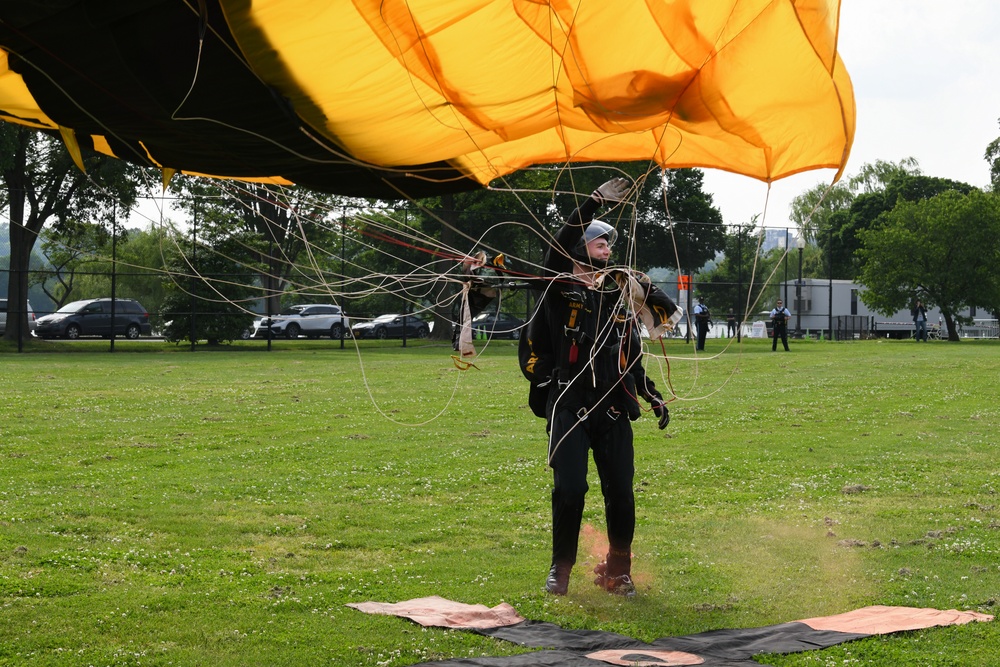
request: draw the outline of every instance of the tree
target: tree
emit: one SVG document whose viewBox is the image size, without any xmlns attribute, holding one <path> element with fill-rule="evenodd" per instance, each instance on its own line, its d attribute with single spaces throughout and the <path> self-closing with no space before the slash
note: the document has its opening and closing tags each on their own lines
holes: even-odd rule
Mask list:
<svg viewBox="0 0 1000 667">
<path fill-rule="evenodd" d="M 155 319 L 164 295 L 162 271 L 164 263 L 164 253 L 168 248 L 165 231 L 157 226 L 150 229 L 108 229 L 102 225 L 68 220 L 41 232 L 41 249 L 47 262 L 31 272 L 31 286 L 40 288 L 57 309 L 71 300 L 104 297 L 112 292 L 112 279 L 116 297 L 136 299 L 153 314 L 152 325 L 158 326 Z"/>
<path fill-rule="evenodd" d="M 51 266 L 30 272 L 29 285 L 39 285 L 54 304 L 58 308 L 69 302 L 75 289 L 78 274 L 95 270 L 102 252 L 110 242 L 110 236 L 105 228 L 101 226 L 68 219 L 56 229 L 43 230 L 41 234 L 41 249 Z M 103 295 L 88 295 L 80 298 L 98 297 Z"/>
<path fill-rule="evenodd" d="M 726 236 L 721 212 L 714 205 L 712 196 L 703 190 L 704 172 L 697 169 L 677 169 L 664 171 L 647 180 L 637 210 L 636 247 L 636 265 L 643 269 L 662 266 L 695 272 L 716 256 L 725 246 Z"/>
<path fill-rule="evenodd" d="M 164 283 L 166 294 L 159 311 L 163 324 L 164 339 L 173 342 L 205 339 L 212 345 L 237 339 L 252 325 L 253 317 L 247 305 L 260 295 L 253 283 L 255 272 L 245 261 L 245 247 L 254 241 L 249 232 L 243 232 L 242 236 L 229 233 L 217 234 L 210 229 L 199 232 L 203 235 L 196 245 L 178 238 L 169 254 L 168 269 L 172 277 Z"/>
<path fill-rule="evenodd" d="M 84 151 L 82 160 L 87 173 L 79 170 L 61 143 L 38 131 L 2 122 L 0 126 L 0 208 L 7 208 L 10 220 L 10 244 L 11 250 L 8 298 L 10 314 L 19 313 L 21 326 L 8 325 L 5 337 L 13 341 L 20 331 L 27 331 L 27 300 L 30 257 L 43 226 L 49 221 L 86 220 L 108 224 L 114 215 L 125 212 L 134 204 L 138 187 L 138 169 L 123 161 Z"/>
<path fill-rule="evenodd" d="M 817 185 L 794 198 L 791 205 L 790 219 L 794 222 L 800 236 L 811 241 L 815 241 L 827 235 L 831 225 L 831 217 L 849 208 L 855 196 L 849 185 L 843 182 L 839 182 L 831 186 L 824 184 Z"/>
<path fill-rule="evenodd" d="M 932 197 L 943 192 L 952 191 L 967 193 L 975 189 L 971 185 L 948 179 L 903 173 L 894 176 L 883 189 L 858 195 L 852 202 L 846 216 L 839 212 L 830 218 L 831 226 L 829 243 L 833 265 L 833 277 L 840 279 L 855 279 L 862 266 L 859 254 L 861 231 L 875 227 L 880 217 L 892 210 L 901 201 L 918 201 Z"/>
<path fill-rule="evenodd" d="M 434 261 L 435 255 L 431 249 L 417 240 L 426 236 L 423 226 L 427 219 L 416 213 L 411 205 L 400 208 L 381 207 L 357 210 L 343 221 L 345 232 L 351 240 L 344 245 L 347 264 L 344 273 L 352 286 L 351 295 L 345 295 L 351 302 L 346 311 L 356 317 L 405 312 L 410 313 L 422 308 L 435 292 L 433 276 L 438 275 L 438 269 L 423 266 L 429 261 Z M 442 265 L 450 268 L 455 265 L 455 258 L 441 259 Z"/>
<path fill-rule="evenodd" d="M 693 272 L 715 257 L 724 246 L 725 232 L 721 213 L 715 206 L 711 195 L 703 191 L 704 172 L 698 169 L 650 170 L 647 163 L 636 162 L 577 165 L 572 169 L 546 172 L 558 176 L 553 180 L 532 183 L 538 191 L 548 186 L 552 193 L 532 198 L 530 208 L 533 219 L 546 224 L 545 234 L 554 233 L 570 213 L 603 182 L 614 176 L 625 176 L 638 186 L 638 194 L 623 206 L 605 208 L 598 212 L 599 217 L 617 228 L 619 237 L 613 261 L 632 264 L 644 272 L 656 267 L 679 268 Z M 634 247 L 634 255 L 628 255 L 623 249 Z"/>
<path fill-rule="evenodd" d="M 270 301 L 266 312 L 279 313 L 282 307 L 282 298 L 290 284 L 295 283 L 295 292 L 314 300 L 328 292 L 326 285 L 337 278 L 317 279 L 311 260 L 307 266 L 300 265 L 310 246 L 323 248 L 338 245 L 339 232 L 327 221 L 342 206 L 344 198 L 312 191 L 304 187 L 248 183 L 224 183 L 201 177 L 178 177 L 179 200 L 178 205 L 201 229 L 210 230 L 205 234 L 217 240 L 228 233 L 246 242 L 241 254 L 257 274 L 266 299 Z M 305 284 L 310 274 L 315 282 Z"/>
<path fill-rule="evenodd" d="M 873 227 L 860 232 L 862 267 L 859 280 L 868 288 L 860 297 L 872 309 L 885 314 L 912 306 L 916 299 L 921 299 L 927 307 L 938 306 L 947 324 L 949 340 L 959 341 L 956 325 L 957 313 L 968 306 L 981 306 L 995 312 L 1000 304 L 1000 243 L 1000 198 L 974 189 L 968 193 L 950 190 L 926 199 L 911 201 L 902 200 Z"/>
<path fill-rule="evenodd" d="M 880 160 L 862 165 L 858 173 L 833 185 L 819 184 L 793 199 L 790 216 L 804 239 L 823 248 L 827 268 L 837 279 L 853 279 L 857 271 L 857 262 L 854 255 L 858 247 L 856 230 L 868 227 L 879 213 L 892 208 L 893 203 L 887 203 L 886 192 L 894 180 L 920 176 L 919 164 L 915 158 L 907 157 L 896 163 Z"/>
<path fill-rule="evenodd" d="M 911 156 L 896 163 L 880 160 L 862 165 L 857 174 L 832 185 L 819 184 L 799 195 L 793 199 L 790 217 L 803 237 L 812 242 L 818 242 L 828 235 L 833 225 L 831 217 L 849 209 L 856 197 L 867 194 L 873 194 L 883 192 L 894 179 L 907 176 L 918 176 L 921 172 L 917 160 Z"/>
<path fill-rule="evenodd" d="M 858 173 L 848 179 L 848 186 L 851 192 L 858 194 L 869 194 L 881 191 L 887 188 L 893 181 L 910 176 L 918 176 L 922 174 L 918 161 L 913 157 L 907 157 L 896 163 L 880 160 L 862 165 Z"/>
<path fill-rule="evenodd" d="M 987 147 L 984 157 L 989 165 L 990 169 L 991 184 L 993 192 L 1000 193 L 1000 137 L 990 143 Z"/>
<path fill-rule="evenodd" d="M 123 232 L 118 244 L 117 253 L 118 293 L 137 300 L 145 306 L 149 312 L 154 314 L 159 312 L 166 293 L 163 277 L 167 252 L 174 244 L 165 228 L 158 226 L 153 226 L 148 229 L 130 229 Z M 155 327 L 161 324 L 155 320 L 151 320 Z"/>
<path fill-rule="evenodd" d="M 502 254 L 507 258 L 507 265 L 513 276 L 535 274 L 540 263 L 543 241 L 557 223 L 553 192 L 560 172 L 549 168 L 520 170 L 507 176 L 490 188 L 423 199 L 408 206 L 411 224 L 429 237 L 438 240 L 443 248 L 455 250 L 455 254 L 471 254 L 481 249 L 491 256 Z M 435 306 L 432 338 L 447 340 L 451 337 L 451 322 L 458 320 L 457 284 L 441 279 L 427 292 Z M 504 293 L 502 304 L 495 302 L 489 307 L 500 307 L 509 312 L 526 314 L 531 305 L 526 291 Z M 447 256 L 434 263 L 438 274 L 443 276 L 457 268 L 454 256 Z M 434 262 L 434 256 L 426 255 L 423 260 L 415 259 L 418 263 Z"/>
<path fill-rule="evenodd" d="M 756 218 L 748 224 L 740 226 L 726 234 L 724 252 L 724 256 L 714 268 L 698 275 L 698 291 L 711 311 L 719 318 L 731 308 L 741 322 L 746 319 L 745 307 L 752 279 L 768 275 L 771 271 L 761 263 L 762 256 L 757 254 L 759 230 L 756 226 Z"/>
<path fill-rule="evenodd" d="M 414 214 L 411 224 L 440 241 L 441 246 L 465 253 L 481 249 L 511 257 L 512 271 L 536 276 L 546 244 L 568 215 L 601 184 L 613 176 L 625 176 L 638 186 L 638 194 L 623 206 L 603 208 L 597 215 L 618 229 L 619 237 L 613 261 L 633 265 L 645 271 L 657 267 L 683 267 L 692 272 L 714 257 L 724 245 L 725 234 L 721 214 L 713 204 L 711 196 L 703 191 L 703 172 L 697 169 L 651 170 L 643 162 L 574 165 L 573 169 L 538 168 L 519 171 L 504 178 L 488 189 L 422 200 L 412 207 Z M 507 295 L 506 310 L 529 310 L 526 293 Z M 447 321 L 456 317 L 451 313 L 437 312 L 434 336 L 447 336 Z"/>
</svg>

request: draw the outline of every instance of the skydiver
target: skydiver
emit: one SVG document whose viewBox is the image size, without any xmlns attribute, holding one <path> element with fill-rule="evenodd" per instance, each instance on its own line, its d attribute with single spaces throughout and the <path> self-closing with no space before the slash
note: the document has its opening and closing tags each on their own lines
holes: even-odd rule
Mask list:
<svg viewBox="0 0 1000 667">
<path fill-rule="evenodd" d="M 595 567 L 595 584 L 614 594 L 632 597 L 637 593 L 631 577 L 631 552 L 635 523 L 633 432 L 630 421 L 640 417 L 639 395 L 651 404 L 661 430 L 669 423 L 668 407 L 641 365 L 641 343 L 634 314 L 625 310 L 622 288 L 612 280 L 601 280 L 617 236 L 614 227 L 593 217 L 601 205 L 622 201 L 629 188 L 628 180 L 616 177 L 603 184 L 577 208 L 557 234 L 543 261 L 547 276 L 552 280 L 522 341 L 521 369 L 533 382 L 532 390 L 545 393 L 529 401 L 537 415 L 546 417 L 549 436 L 549 464 L 553 471 L 552 511 L 553 533 L 551 566 L 545 587 L 550 594 L 565 595 L 576 559 L 587 485 L 587 468 L 591 449 L 600 476 L 610 547 L 604 562 Z M 668 298 L 668 316 L 679 310 Z"/>
</svg>

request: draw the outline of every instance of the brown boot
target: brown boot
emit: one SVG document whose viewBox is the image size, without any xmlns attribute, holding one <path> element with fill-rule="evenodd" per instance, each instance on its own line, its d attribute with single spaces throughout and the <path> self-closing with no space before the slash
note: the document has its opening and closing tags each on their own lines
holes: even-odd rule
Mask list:
<svg viewBox="0 0 1000 667">
<path fill-rule="evenodd" d="M 596 576 L 594 584 L 613 594 L 629 598 L 635 597 L 636 589 L 630 577 L 631 555 L 630 551 L 620 551 L 611 549 L 607 556 L 607 560 L 597 565 L 594 569 Z"/>
</svg>

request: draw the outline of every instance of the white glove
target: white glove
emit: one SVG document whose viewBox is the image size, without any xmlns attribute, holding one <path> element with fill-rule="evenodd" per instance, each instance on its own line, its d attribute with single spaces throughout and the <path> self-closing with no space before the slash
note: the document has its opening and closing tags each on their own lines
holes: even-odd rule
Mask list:
<svg viewBox="0 0 1000 667">
<path fill-rule="evenodd" d="M 624 199 L 630 188 L 630 183 L 626 178 L 616 177 L 606 182 L 597 188 L 592 194 L 592 198 L 598 203 L 603 205 L 609 202 L 618 202 Z"/>
</svg>

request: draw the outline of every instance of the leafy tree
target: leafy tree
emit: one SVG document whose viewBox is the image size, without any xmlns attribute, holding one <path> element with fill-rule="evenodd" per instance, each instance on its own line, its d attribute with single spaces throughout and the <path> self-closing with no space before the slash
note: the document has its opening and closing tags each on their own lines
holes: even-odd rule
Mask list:
<svg viewBox="0 0 1000 667">
<path fill-rule="evenodd" d="M 632 201 L 634 209 L 627 205 L 603 209 L 598 214 L 600 218 L 616 226 L 620 235 L 613 261 L 628 263 L 646 272 L 655 267 L 678 268 L 693 272 L 715 257 L 724 245 L 725 234 L 721 212 L 714 206 L 712 195 L 703 191 L 704 173 L 700 169 L 652 170 L 643 162 L 625 162 L 581 165 L 572 169 L 543 172 L 557 177 L 553 180 L 540 179 L 532 184 L 540 193 L 527 200 L 522 198 L 519 204 L 523 210 L 527 204 L 533 220 L 544 224 L 546 234 L 552 234 L 579 204 L 586 197 L 605 181 L 614 176 L 625 176 L 635 183 L 639 191 Z M 617 250 L 631 246 L 634 238 L 635 256 L 626 256 Z M 545 188 L 551 191 L 545 196 Z"/>
<path fill-rule="evenodd" d="M 594 165 L 576 165 L 570 169 L 539 168 L 519 171 L 494 184 L 493 188 L 423 200 L 414 205 L 415 225 L 432 237 L 438 238 L 443 247 L 459 250 L 462 254 L 485 248 L 490 254 L 503 253 L 509 258 L 511 271 L 536 276 L 549 238 L 577 206 L 604 181 L 616 175 L 626 176 L 640 188 L 636 197 L 625 205 L 603 209 L 598 215 L 620 231 L 614 260 L 648 270 L 657 267 L 675 267 L 677 263 L 689 270 L 703 265 L 723 248 L 725 235 L 721 213 L 713 206 L 711 196 L 703 191 L 703 171 L 686 169 L 650 172 L 644 163 L 605 163 Z M 507 294 L 504 310 L 528 311 L 527 293 Z M 453 313 L 437 312 L 434 336 L 447 336 Z M 454 266 L 454 257 L 440 265 L 444 274 Z M 454 285 L 433 290 L 436 295 L 455 289 Z M 634 247 L 632 255 L 619 250 Z"/>
<path fill-rule="evenodd" d="M 339 231 L 327 222 L 341 207 L 346 199 L 294 186 L 282 187 L 267 184 L 245 183 L 227 183 L 199 177 L 178 177 L 179 207 L 205 234 L 198 235 L 218 239 L 228 234 L 243 242 L 239 255 L 247 259 L 247 266 L 256 272 L 265 297 L 269 302 L 267 312 L 281 312 L 283 297 L 289 289 L 309 300 L 317 300 L 317 294 L 329 301 L 328 283 L 339 279 L 328 276 L 320 281 L 313 269 L 310 248 L 331 248 L 339 246 Z M 292 296 L 285 305 L 299 302 Z"/>
<path fill-rule="evenodd" d="M 423 266 L 429 261 L 435 261 L 430 246 L 416 240 L 426 236 L 423 226 L 427 219 L 414 214 L 414 208 L 405 206 L 401 208 L 382 207 L 357 210 L 343 221 L 349 240 L 345 242 L 346 277 L 350 286 L 348 314 L 357 317 L 369 317 L 388 313 L 413 312 L 422 308 L 433 292 L 432 281 L 438 269 Z M 442 261 L 448 268 L 455 264 L 454 257 Z M 339 267 L 332 267 L 339 273 Z"/>
<path fill-rule="evenodd" d="M 883 192 L 893 180 L 908 176 L 919 176 L 921 172 L 917 160 L 911 156 L 896 163 L 878 160 L 874 163 L 867 163 L 862 166 L 857 174 L 832 185 L 818 184 L 793 199 L 790 217 L 803 237 L 812 242 L 818 242 L 829 235 L 831 228 L 836 228 L 832 217 L 849 209 L 856 198 L 861 195 Z"/>
<path fill-rule="evenodd" d="M 951 191 L 968 194 L 977 189 L 966 183 L 943 178 L 916 175 L 900 177 L 889 182 L 885 189 L 885 204 L 888 209 L 893 208 L 900 200 L 911 201 L 917 201 L 930 198 L 944 192 Z"/>
<path fill-rule="evenodd" d="M 731 308 L 741 322 L 746 319 L 745 309 L 752 279 L 762 275 L 766 276 L 771 271 L 760 261 L 763 257 L 757 254 L 759 230 L 756 226 L 756 217 L 750 224 L 728 231 L 725 238 L 724 255 L 715 267 L 698 275 L 697 282 L 699 294 L 705 299 L 705 303 L 717 318 L 720 318 Z"/>
<path fill-rule="evenodd" d="M 987 147 L 984 157 L 989 165 L 992 190 L 997 193 L 1000 193 L 1000 137 L 990 143 Z"/>
<path fill-rule="evenodd" d="M 153 317 L 159 312 L 166 293 L 165 288 L 164 273 L 167 250 L 174 246 L 167 230 L 159 226 L 153 226 L 148 229 L 131 229 L 126 231 L 118 242 L 117 259 L 118 286 L 116 292 L 127 297 L 139 300 L 152 315 L 151 320 L 155 327 L 161 324 Z"/>
<path fill-rule="evenodd" d="M 78 275 L 84 272 L 99 271 L 99 258 L 104 249 L 110 242 L 110 235 L 103 226 L 80 222 L 75 220 L 67 220 L 56 229 L 43 230 L 41 236 L 41 250 L 51 265 L 43 270 L 35 270 L 30 275 L 29 285 L 39 285 L 57 308 L 63 306 L 72 299 Z M 96 297 L 101 295 L 88 294 L 80 298 Z"/>
<path fill-rule="evenodd" d="M 57 308 L 72 300 L 108 296 L 112 291 L 112 276 L 115 281 L 114 291 L 117 297 L 136 299 L 153 314 L 152 325 L 157 326 L 156 315 L 163 298 L 164 231 L 160 228 L 115 230 L 116 236 L 103 225 L 68 220 L 42 232 L 42 250 L 49 263 L 43 268 L 36 268 L 31 274 L 31 283 L 38 286 Z"/>
<path fill-rule="evenodd" d="M 860 235 L 862 231 L 874 227 L 881 216 L 889 212 L 901 201 L 918 201 L 932 197 L 943 192 L 952 191 L 967 193 L 973 190 L 973 186 L 948 179 L 908 174 L 902 174 L 894 177 L 883 189 L 857 195 L 845 216 L 842 211 L 830 218 L 831 228 L 827 244 L 830 249 L 830 258 L 833 262 L 833 277 L 840 279 L 856 279 L 861 268 L 861 258 L 857 253 L 860 246 Z"/>
<path fill-rule="evenodd" d="M 549 167 L 517 171 L 497 182 L 490 188 L 424 199 L 408 205 L 411 223 L 430 237 L 438 240 L 442 248 L 455 250 L 454 254 L 435 257 L 427 253 L 431 248 L 424 248 L 424 259 L 414 258 L 419 264 L 429 264 L 428 268 L 442 276 L 455 273 L 457 256 L 483 251 L 492 256 L 503 254 L 512 276 L 537 274 L 546 240 L 559 223 L 555 205 L 555 187 L 561 173 Z M 457 284 L 443 278 L 435 281 L 426 293 L 428 301 L 436 304 L 432 338 L 450 339 L 451 323 L 458 318 Z M 495 302 L 490 305 L 514 313 L 526 313 L 530 307 L 529 294 L 525 291 L 503 293 L 503 303 Z"/>
<path fill-rule="evenodd" d="M 716 256 L 725 246 L 726 235 L 721 212 L 714 205 L 712 195 L 703 191 L 704 172 L 697 169 L 677 169 L 660 172 L 647 179 L 638 205 L 636 233 L 636 265 L 643 270 L 660 266 L 695 272 Z"/>
<path fill-rule="evenodd" d="M 860 278 L 868 289 L 862 296 L 863 302 L 878 312 L 888 314 L 913 305 L 915 299 L 921 299 L 926 305 L 939 307 L 947 325 L 949 340 L 959 341 L 956 325 L 957 313 L 969 306 L 983 306 L 995 312 L 1000 304 L 1000 244 L 1000 198 L 974 189 L 967 193 L 949 190 L 928 198 L 915 201 L 900 200 L 893 210 L 880 217 L 877 225 L 859 233 L 863 263 Z"/>
<path fill-rule="evenodd" d="M 245 262 L 245 247 L 255 241 L 247 231 L 240 235 L 203 229 L 200 244 L 186 243 L 180 238 L 170 253 L 167 268 L 173 277 L 165 282 L 165 295 L 159 314 L 163 323 L 163 334 L 166 340 L 173 342 L 206 340 L 213 345 L 238 339 L 252 324 L 254 316 L 247 308 L 260 294 L 253 282 L 256 273 Z"/>
<path fill-rule="evenodd" d="M 794 222 L 800 235 L 810 241 L 815 241 L 827 235 L 832 223 L 831 218 L 849 208 L 854 198 L 855 194 L 849 185 L 841 181 L 831 186 L 824 184 L 817 185 L 794 198 L 791 205 L 790 219 Z"/>
<path fill-rule="evenodd" d="M 915 157 L 907 157 L 896 163 L 880 160 L 862 165 L 858 173 L 848 179 L 848 186 L 851 192 L 858 194 L 870 194 L 887 189 L 892 182 L 902 178 L 923 175 Z"/>
<path fill-rule="evenodd" d="M 86 173 L 79 170 L 61 143 L 40 132 L 24 127 L 3 123 L 0 127 L 0 208 L 6 208 L 11 222 L 9 230 L 11 252 L 8 297 L 11 313 L 21 312 L 21 327 L 8 325 L 5 337 L 14 340 L 18 330 L 27 331 L 27 296 L 31 254 L 42 229 L 48 221 L 54 219 L 59 223 L 71 220 L 87 220 L 109 224 L 113 216 L 128 210 L 135 202 L 138 185 L 138 169 L 123 161 L 84 151 L 83 160 Z"/>
<path fill-rule="evenodd" d="M 862 165 L 858 173 L 833 185 L 819 184 L 793 199 L 790 216 L 804 239 L 823 248 L 827 270 L 832 269 L 834 278 L 851 280 L 857 273 L 857 262 L 854 256 L 857 249 L 856 230 L 867 227 L 881 211 L 888 210 L 885 194 L 893 181 L 921 175 L 916 158 L 908 157 L 897 163 L 879 160 Z"/>
</svg>

